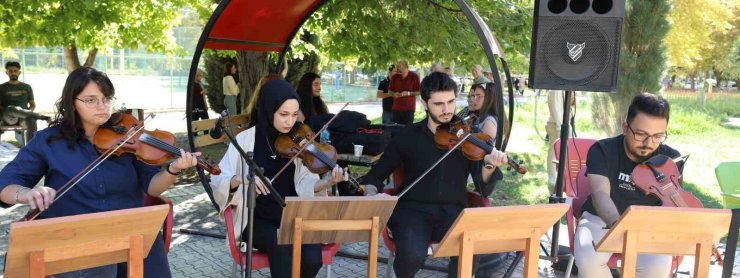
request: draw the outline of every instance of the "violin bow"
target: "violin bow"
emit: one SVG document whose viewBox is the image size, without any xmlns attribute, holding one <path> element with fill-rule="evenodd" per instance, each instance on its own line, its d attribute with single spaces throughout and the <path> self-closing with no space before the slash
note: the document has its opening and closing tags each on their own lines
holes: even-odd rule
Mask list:
<svg viewBox="0 0 740 278">
<path fill-rule="evenodd" d="M 144 128 L 145 124 L 143 124 L 135 129 L 129 130 L 126 138 L 120 142 L 114 147 L 109 149 L 104 152 L 79 172 L 60 188 L 52 203 L 59 199 L 77 184 L 104 161 L 108 158 Z M 33 220 L 40 215 L 41 211 L 37 208 L 30 211 L 27 215 L 22 218 L 23 221 L 28 221 Z M 154 118 L 156 114 L 150 113 L 144 120 L 144 122 Z"/>
<path fill-rule="evenodd" d="M 431 166 L 423 173 L 419 176 L 397 196 L 399 199 L 406 193 L 414 186 L 434 168 L 450 154 L 454 151 L 473 134 L 470 132 L 466 132 L 457 143 L 451 148 Z"/>
<path fill-rule="evenodd" d="M 274 180 L 282 174 L 287 168 L 298 156 L 301 153 L 310 145 L 308 144 L 303 144 L 297 153 L 274 175 L 272 179 L 270 179 L 270 183 L 274 182 Z M 323 125 L 323 127 L 310 138 L 311 141 L 315 141 L 316 137 L 320 135 L 323 131 L 327 129 L 330 123 L 334 121 L 340 113 L 342 111 L 348 106 L 349 102 L 347 102 L 332 118 Z"/>
</svg>

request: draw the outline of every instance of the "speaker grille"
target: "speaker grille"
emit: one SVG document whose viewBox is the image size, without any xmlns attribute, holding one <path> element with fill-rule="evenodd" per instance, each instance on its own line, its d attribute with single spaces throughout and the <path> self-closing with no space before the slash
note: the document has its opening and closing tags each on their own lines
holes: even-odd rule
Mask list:
<svg viewBox="0 0 740 278">
<path fill-rule="evenodd" d="M 616 87 L 616 78 L 618 66 L 618 57 L 622 22 L 621 18 L 599 17 L 561 17 L 540 17 L 535 35 L 536 47 L 532 52 L 534 65 L 530 70 L 530 80 L 533 88 L 587 91 L 614 91 Z"/>
</svg>

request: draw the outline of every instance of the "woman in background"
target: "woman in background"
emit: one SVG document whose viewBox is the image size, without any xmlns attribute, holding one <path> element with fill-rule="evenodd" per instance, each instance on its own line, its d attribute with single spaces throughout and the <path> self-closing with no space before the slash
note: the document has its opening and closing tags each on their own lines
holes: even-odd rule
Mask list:
<svg viewBox="0 0 740 278">
<path fill-rule="evenodd" d="M 224 104 L 230 116 L 236 115 L 237 111 L 237 97 L 239 93 L 239 88 L 235 80 L 234 76 L 237 71 L 236 65 L 230 62 L 226 62 L 224 69 L 223 80 L 223 84 Z"/>
<path fill-rule="evenodd" d="M 308 72 L 303 75 L 299 81 L 297 88 L 297 93 L 301 99 L 300 108 L 303 116 L 299 116 L 299 121 L 304 121 L 309 119 L 314 116 L 319 115 L 327 114 L 328 110 L 327 106 L 321 98 L 321 79 L 319 75 L 312 72 Z"/>
</svg>

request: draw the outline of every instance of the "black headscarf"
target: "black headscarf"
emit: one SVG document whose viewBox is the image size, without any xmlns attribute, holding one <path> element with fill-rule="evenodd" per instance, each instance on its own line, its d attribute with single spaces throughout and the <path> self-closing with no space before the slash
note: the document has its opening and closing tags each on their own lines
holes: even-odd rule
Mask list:
<svg viewBox="0 0 740 278">
<path fill-rule="evenodd" d="M 283 80 L 273 80 L 264 84 L 261 89 L 259 94 L 260 96 L 256 108 L 258 115 L 259 122 L 257 124 L 257 128 L 259 129 L 267 135 L 272 143 L 279 134 L 279 132 L 273 127 L 274 114 L 286 100 L 295 99 L 300 103 L 300 98 L 290 84 Z"/>
</svg>

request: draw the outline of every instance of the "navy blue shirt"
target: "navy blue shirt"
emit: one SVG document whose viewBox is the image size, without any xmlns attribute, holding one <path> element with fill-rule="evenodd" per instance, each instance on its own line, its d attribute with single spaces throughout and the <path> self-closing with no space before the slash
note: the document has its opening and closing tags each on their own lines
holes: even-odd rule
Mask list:
<svg viewBox="0 0 740 278">
<path fill-rule="evenodd" d="M 120 156 L 111 156 L 84 178 L 74 187 L 56 201 L 50 205 L 49 209 L 40 214 L 38 218 L 49 218 L 140 207 L 143 206 L 143 195 L 148 189 L 149 184 L 153 176 L 160 171 L 160 167 L 148 165 L 136 159 L 133 154 L 124 154 Z M 28 144 L 20 150 L 16 157 L 0 171 L 0 191 L 9 185 L 16 184 L 31 188 L 43 177 L 45 186 L 53 188 L 57 190 L 73 177 L 87 165 L 96 159 L 99 153 L 89 140 L 78 141 L 73 148 L 69 148 L 65 139 L 57 139 L 47 143 L 47 138 L 58 134 L 59 127 L 52 127 L 38 132 Z M 0 202 L 3 207 L 9 206 Z"/>
</svg>

